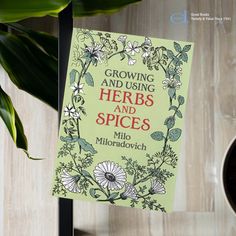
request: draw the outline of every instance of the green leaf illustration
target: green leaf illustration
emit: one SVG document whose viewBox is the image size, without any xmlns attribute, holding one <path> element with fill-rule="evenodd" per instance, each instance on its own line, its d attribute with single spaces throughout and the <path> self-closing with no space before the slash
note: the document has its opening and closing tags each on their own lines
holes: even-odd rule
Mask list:
<svg viewBox="0 0 236 236">
<path fill-rule="evenodd" d="M 183 116 L 180 110 L 177 110 L 176 113 L 176 115 L 180 118 L 184 117 Z"/>
<path fill-rule="evenodd" d="M 174 54 L 171 50 L 167 50 L 167 54 L 168 58 L 172 59 L 174 56 Z"/>
<path fill-rule="evenodd" d="M 93 87 L 94 85 L 94 83 L 92 75 L 88 72 L 86 72 L 84 76 L 85 77 L 85 81 L 87 84 L 88 85 Z"/>
<path fill-rule="evenodd" d="M 91 177 L 91 176 L 89 172 L 85 170 L 82 170 L 82 172 L 83 176 L 87 177 Z"/>
<path fill-rule="evenodd" d="M 112 192 L 108 198 L 110 200 L 114 200 L 119 194 L 119 192 L 114 192 L 113 194 Z"/>
<path fill-rule="evenodd" d="M 168 91 L 168 96 L 169 94 L 170 98 L 174 99 L 172 98 L 175 98 L 176 90 L 175 88 L 169 88 Z"/>
<path fill-rule="evenodd" d="M 180 137 L 182 132 L 182 130 L 178 128 L 177 128 L 170 130 L 169 135 L 169 140 L 173 142 L 177 141 Z"/>
<path fill-rule="evenodd" d="M 164 133 L 160 131 L 155 131 L 157 132 L 153 132 L 151 135 L 152 139 L 157 140 L 155 141 L 160 141 L 164 139 Z"/>
<path fill-rule="evenodd" d="M 176 106 L 172 105 L 173 106 L 170 106 L 169 110 L 174 110 L 175 112 L 178 108 Z"/>
<path fill-rule="evenodd" d="M 183 105 L 185 101 L 184 97 L 180 95 L 178 97 L 178 101 L 180 105 Z"/>
<path fill-rule="evenodd" d="M 182 53 L 180 59 L 181 57 L 182 61 L 187 62 L 188 61 L 188 57 L 187 53 Z"/>
<path fill-rule="evenodd" d="M 175 58 L 173 61 L 173 62 L 175 65 L 176 66 L 180 66 L 181 62 L 180 58 L 176 57 Z"/>
<path fill-rule="evenodd" d="M 69 143 L 77 142 L 79 140 L 78 136 L 71 136 L 73 137 L 69 136 L 65 137 L 61 136 L 60 139 L 61 141 Z"/>
<path fill-rule="evenodd" d="M 72 69 L 69 75 L 70 77 L 70 85 L 71 85 L 77 81 L 76 78 L 76 77 L 79 78 L 80 74 L 77 70 L 73 69 Z"/>
<path fill-rule="evenodd" d="M 81 138 L 79 138 L 78 141 L 82 149 L 86 152 L 88 152 L 88 151 L 92 153 L 92 154 L 96 154 L 97 152 L 92 145 L 93 144 L 88 143 L 85 139 Z"/>
<path fill-rule="evenodd" d="M 183 49 L 183 52 L 187 52 L 191 49 L 191 45 L 185 45 Z"/>
<path fill-rule="evenodd" d="M 180 77 L 177 73 L 174 77 L 176 80 L 180 81 Z"/>
<path fill-rule="evenodd" d="M 168 129 L 170 129 L 174 127 L 175 123 L 175 118 L 172 116 L 169 117 L 165 120 L 164 125 L 166 125 Z"/>
<path fill-rule="evenodd" d="M 92 187 L 89 191 L 89 192 L 91 196 L 91 197 L 95 198 L 99 198 L 101 196 L 98 194 L 96 194 L 96 190 L 93 188 Z"/>
<path fill-rule="evenodd" d="M 177 52 L 181 52 L 181 47 L 179 43 L 175 42 L 174 43 L 174 47 Z"/>
</svg>

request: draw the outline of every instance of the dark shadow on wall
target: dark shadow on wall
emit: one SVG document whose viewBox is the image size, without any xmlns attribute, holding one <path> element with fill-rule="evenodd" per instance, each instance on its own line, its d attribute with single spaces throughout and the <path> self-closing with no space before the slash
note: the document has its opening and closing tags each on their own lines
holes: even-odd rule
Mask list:
<svg viewBox="0 0 236 236">
<path fill-rule="evenodd" d="M 87 233 L 87 232 L 81 230 L 75 229 L 74 232 L 74 236 L 96 236 L 92 234 L 91 233 Z"/>
</svg>

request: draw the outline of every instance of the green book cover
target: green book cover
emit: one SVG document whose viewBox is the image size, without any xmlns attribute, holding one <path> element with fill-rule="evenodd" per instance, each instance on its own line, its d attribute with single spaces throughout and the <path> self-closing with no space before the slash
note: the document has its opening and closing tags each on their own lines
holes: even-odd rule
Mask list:
<svg viewBox="0 0 236 236">
<path fill-rule="evenodd" d="M 140 208 L 168 212 L 172 210 L 178 161 L 181 157 L 180 150 L 184 113 L 192 58 L 193 43 L 147 37 L 74 28 L 71 45 L 59 135 L 58 148 L 53 186 L 53 195 L 66 198 L 94 201 L 122 206 Z"/>
</svg>

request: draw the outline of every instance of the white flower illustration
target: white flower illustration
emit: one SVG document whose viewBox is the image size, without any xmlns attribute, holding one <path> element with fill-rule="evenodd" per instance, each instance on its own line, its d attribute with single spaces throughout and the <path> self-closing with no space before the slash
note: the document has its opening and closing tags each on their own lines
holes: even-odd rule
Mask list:
<svg viewBox="0 0 236 236">
<path fill-rule="evenodd" d="M 151 179 L 151 187 L 149 191 L 151 194 L 165 194 L 166 192 L 164 185 L 157 179 Z"/>
<path fill-rule="evenodd" d="M 129 183 L 125 183 L 125 191 L 121 194 L 121 198 L 123 199 L 130 198 L 134 200 L 138 200 L 137 191 L 135 187 L 131 184 Z"/>
<path fill-rule="evenodd" d="M 73 176 L 69 174 L 66 170 L 63 170 L 63 171 L 61 175 L 61 179 L 62 183 L 67 190 L 74 193 L 80 193 L 81 191 L 78 185 L 78 182 L 80 178 L 80 176 L 78 175 Z"/>
<path fill-rule="evenodd" d="M 117 40 L 123 43 L 126 41 L 127 37 L 126 35 L 120 35 Z"/>
<path fill-rule="evenodd" d="M 126 175 L 123 169 L 117 164 L 111 161 L 105 161 L 101 163 L 100 163 L 95 167 L 94 171 L 94 175 L 96 180 L 103 188 L 107 188 L 110 190 L 115 190 L 122 189 L 125 183 L 126 179 Z"/>
<path fill-rule="evenodd" d="M 125 49 L 128 54 L 129 52 L 132 56 L 136 54 L 134 53 L 138 53 L 140 50 L 138 47 L 138 42 L 136 41 L 133 42 L 133 44 L 129 41 L 127 44 L 127 48 Z"/>
<path fill-rule="evenodd" d="M 132 59 L 130 56 L 128 59 L 128 65 L 134 65 L 136 63 L 136 59 Z"/>
<path fill-rule="evenodd" d="M 69 116 L 73 117 L 73 113 L 75 112 L 75 108 L 71 105 L 70 104 L 66 106 L 64 110 L 64 114 L 65 116 Z"/>
<path fill-rule="evenodd" d="M 104 56 L 104 51 L 102 51 L 103 44 L 102 46 L 102 44 L 98 44 L 96 43 L 92 46 L 86 46 L 85 51 L 86 55 L 87 53 L 90 59 L 91 57 L 95 62 L 99 61 L 100 62 L 103 60 Z"/>
<path fill-rule="evenodd" d="M 73 91 L 74 95 L 78 95 L 76 94 L 81 93 L 83 94 L 84 93 L 83 89 L 84 85 L 83 83 L 78 85 L 79 84 L 75 83 L 71 86 L 71 88 Z"/>
<path fill-rule="evenodd" d="M 79 119 L 80 117 L 80 112 L 75 112 L 71 114 L 72 117 L 76 119 Z"/>
<path fill-rule="evenodd" d="M 164 89 L 171 88 L 179 89 L 182 84 L 180 81 L 175 79 L 176 78 L 173 78 L 169 79 L 171 78 L 166 78 L 166 79 L 162 81 L 163 86 L 164 85 L 163 87 Z"/>
<path fill-rule="evenodd" d="M 148 50 L 146 50 L 142 55 L 143 58 L 145 58 L 149 56 L 150 55 L 150 51 Z"/>
</svg>

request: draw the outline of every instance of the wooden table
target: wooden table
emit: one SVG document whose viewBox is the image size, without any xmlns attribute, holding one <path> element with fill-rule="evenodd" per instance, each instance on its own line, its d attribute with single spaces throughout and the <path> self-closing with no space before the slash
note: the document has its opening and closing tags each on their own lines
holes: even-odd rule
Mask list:
<svg viewBox="0 0 236 236">
<path fill-rule="evenodd" d="M 80 27 L 179 40 L 194 41 L 195 45 L 194 55 L 185 120 L 185 130 L 180 161 L 176 191 L 175 212 L 171 214 L 162 214 L 154 212 L 76 201 L 74 205 L 74 221 L 75 227 L 97 236 L 149 236 L 153 235 L 178 236 L 232 236 L 236 235 L 236 216 L 230 211 L 221 191 L 221 164 L 226 150 L 231 140 L 236 134 L 236 0 L 194 0 L 190 1 L 178 0 L 144 0 L 140 3 L 130 6 L 111 16 L 100 16 L 76 19 L 73 25 Z M 0 145 L 0 235 L 9 236 L 57 236 L 57 200 L 49 195 L 55 155 L 55 142 L 57 135 L 57 114 L 47 106 L 26 94 L 17 90 L 9 81 L 4 73 L 0 69 L 0 83 L 12 97 L 17 110 L 25 125 L 25 130 L 28 136 L 30 149 L 32 154 L 47 157 L 45 161 L 30 161 L 26 159 L 23 153 L 15 148 L 8 134 L 1 122 Z M 190 19 L 190 13 L 208 13 L 212 17 L 231 17 L 231 21 L 194 21 Z M 187 18 L 178 23 L 171 21 L 171 15 L 187 14 Z M 52 31 L 56 24 L 51 23 L 47 25 Z"/>
</svg>

